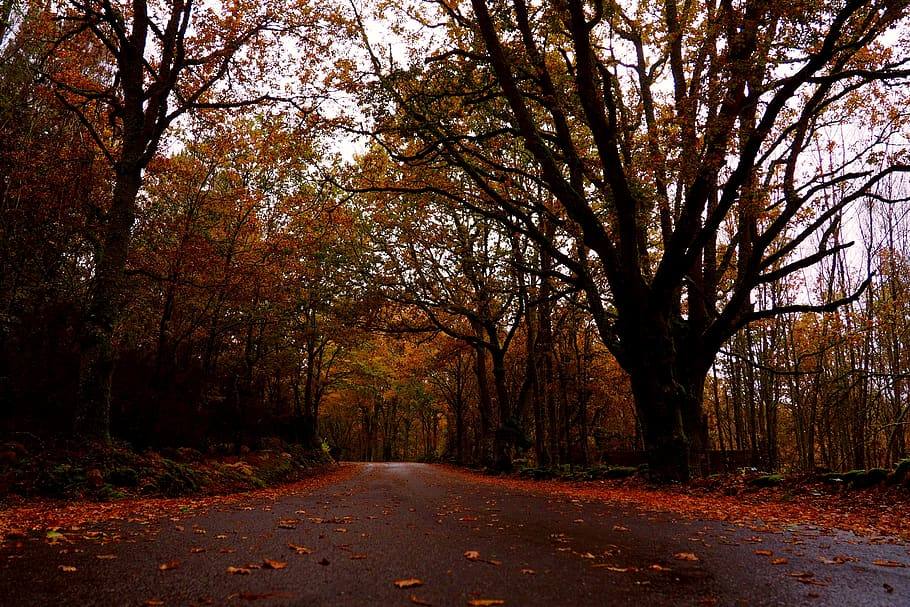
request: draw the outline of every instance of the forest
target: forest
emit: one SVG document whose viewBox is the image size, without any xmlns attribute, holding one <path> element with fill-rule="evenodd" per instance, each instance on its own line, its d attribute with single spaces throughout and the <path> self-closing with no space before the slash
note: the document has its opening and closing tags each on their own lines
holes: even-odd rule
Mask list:
<svg viewBox="0 0 910 607">
<path fill-rule="evenodd" d="M 0 438 L 27 435 L 128 444 L 131 448 L 259 449 L 276 440 L 324 449 L 343 460 L 452 462 L 504 471 L 528 467 L 646 464 L 655 479 L 678 480 L 741 467 L 787 472 L 890 467 L 908 456 L 910 423 L 910 4 L 904 0 L 764 1 L 470 0 L 385 1 L 0 0 Z"/>
</svg>

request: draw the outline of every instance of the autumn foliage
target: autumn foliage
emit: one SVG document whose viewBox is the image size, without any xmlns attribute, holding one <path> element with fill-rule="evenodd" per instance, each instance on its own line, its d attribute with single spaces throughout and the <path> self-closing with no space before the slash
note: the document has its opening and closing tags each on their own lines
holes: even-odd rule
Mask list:
<svg viewBox="0 0 910 607">
<path fill-rule="evenodd" d="M 501 469 L 647 465 L 663 481 L 751 466 L 768 472 L 890 468 L 907 457 L 910 419 L 910 238 L 907 173 L 908 29 L 905 2 L 774 3 L 448 2 L 324 6 L 305 2 L 235 2 L 228 8 L 187 0 L 179 2 L 0 2 L 0 439 L 18 444 L 26 434 L 125 440 L 136 448 L 186 446 L 237 451 L 282 442 L 327 449 L 341 459 L 450 461 Z"/>
</svg>

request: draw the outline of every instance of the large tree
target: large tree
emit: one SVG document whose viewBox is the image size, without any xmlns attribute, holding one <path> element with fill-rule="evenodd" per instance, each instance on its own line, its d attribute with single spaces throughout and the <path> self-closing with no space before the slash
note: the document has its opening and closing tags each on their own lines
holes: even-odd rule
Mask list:
<svg viewBox="0 0 910 607">
<path fill-rule="evenodd" d="M 234 3 L 232 10 L 192 0 L 75 0 L 35 4 L 44 9 L 44 33 L 50 50 L 42 69 L 57 99 L 78 118 L 110 165 L 112 176 L 110 202 L 102 210 L 100 239 L 94 252 L 92 284 L 80 336 L 81 361 L 78 409 L 75 416 L 76 433 L 85 437 L 106 439 L 110 426 L 110 390 L 114 361 L 113 337 L 125 294 L 125 272 L 145 169 L 158 152 L 171 125 L 180 117 L 191 112 L 241 107 L 266 101 L 276 90 L 268 87 L 284 72 L 278 68 L 282 35 L 303 26 L 312 17 L 305 5 L 283 0 Z"/>
<path fill-rule="evenodd" d="M 830 238 L 848 206 L 875 194 L 876 185 L 890 174 L 907 170 L 904 157 L 887 147 L 903 127 L 901 105 L 908 74 L 907 1 L 841 0 L 832 3 L 753 0 L 615 2 L 611 0 L 473 0 L 468 4 L 438 0 L 402 7 L 401 35 L 414 42 L 407 64 L 365 42 L 376 85 L 365 100 L 377 107 L 370 130 L 401 166 L 456 168 L 476 185 L 469 196 L 416 178 L 398 188 L 446 196 L 539 242 L 556 262 L 552 273 L 582 289 L 603 341 L 629 375 L 653 475 L 665 479 L 687 479 L 708 443 L 702 404 L 705 378 L 722 343 L 751 321 L 791 312 L 832 310 L 860 293 L 837 293 L 832 300 L 761 307 L 751 301 L 754 289 L 807 269 L 850 245 Z M 852 133 L 873 129 L 868 145 L 853 144 Z"/>
</svg>

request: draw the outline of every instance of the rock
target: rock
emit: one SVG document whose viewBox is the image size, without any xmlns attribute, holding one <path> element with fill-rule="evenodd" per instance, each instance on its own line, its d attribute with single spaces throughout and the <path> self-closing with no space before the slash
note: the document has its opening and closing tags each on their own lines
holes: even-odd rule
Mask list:
<svg viewBox="0 0 910 607">
<path fill-rule="evenodd" d="M 86 476 L 86 481 L 89 486 L 94 489 L 98 489 L 104 485 L 104 477 L 102 473 L 99 469 L 92 469 L 87 471 Z"/>
</svg>

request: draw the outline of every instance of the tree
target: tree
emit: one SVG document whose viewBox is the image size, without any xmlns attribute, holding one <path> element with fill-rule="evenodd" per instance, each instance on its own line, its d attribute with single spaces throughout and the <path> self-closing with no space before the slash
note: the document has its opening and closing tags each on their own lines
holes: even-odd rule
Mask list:
<svg viewBox="0 0 910 607">
<path fill-rule="evenodd" d="M 899 127 L 902 89 L 910 74 L 906 47 L 885 42 L 907 24 L 907 1 L 844 0 L 833 5 L 768 3 L 760 0 L 679 4 L 674 0 L 637 3 L 573 0 L 536 5 L 521 1 L 472 0 L 469 7 L 440 0 L 433 5 L 406 5 L 399 16 L 428 33 L 411 52 L 412 64 L 401 67 L 392 54 L 376 54 L 363 34 L 376 85 L 364 102 L 395 107 L 394 117 L 378 121 L 369 129 L 401 166 L 449 166 L 475 184 L 472 195 L 440 189 L 431 179 L 410 188 L 447 197 L 540 243 L 560 266 L 562 278 L 583 291 L 601 338 L 629 376 L 653 476 L 666 480 L 688 479 L 708 438 L 703 405 L 704 382 L 719 349 L 740 328 L 761 319 L 794 312 L 829 311 L 858 298 L 867 283 L 830 301 L 756 307 L 750 298 L 755 288 L 809 268 L 850 246 L 845 242 L 831 243 L 832 230 L 845 208 L 874 194 L 874 186 L 889 175 L 909 170 L 903 154 L 889 152 L 887 143 Z M 830 118 L 845 124 L 850 113 L 876 111 L 886 125 L 868 146 L 852 147 L 827 126 Z M 830 147 L 842 151 L 832 166 L 816 160 L 811 151 Z M 556 228 L 550 233 L 540 229 L 542 218 Z M 885 156 L 887 162 L 870 165 L 865 161 Z"/>
<path fill-rule="evenodd" d="M 181 116 L 194 111 L 246 106 L 267 100 L 270 92 L 263 85 L 276 70 L 273 48 L 283 31 L 300 26 L 307 12 L 294 4 L 279 1 L 235 4 L 231 13 L 222 14 L 222 8 L 188 0 L 137 0 L 128 1 L 90 0 L 47 4 L 45 33 L 50 50 L 42 68 L 58 100 L 75 114 L 108 161 L 114 175 L 110 203 L 104 211 L 102 234 L 94 255 L 94 273 L 80 338 L 79 406 L 75 418 L 75 433 L 90 438 L 107 439 L 110 426 L 110 390 L 115 356 L 112 338 L 123 304 L 126 265 L 144 170 L 157 153 L 170 126 Z"/>
</svg>

